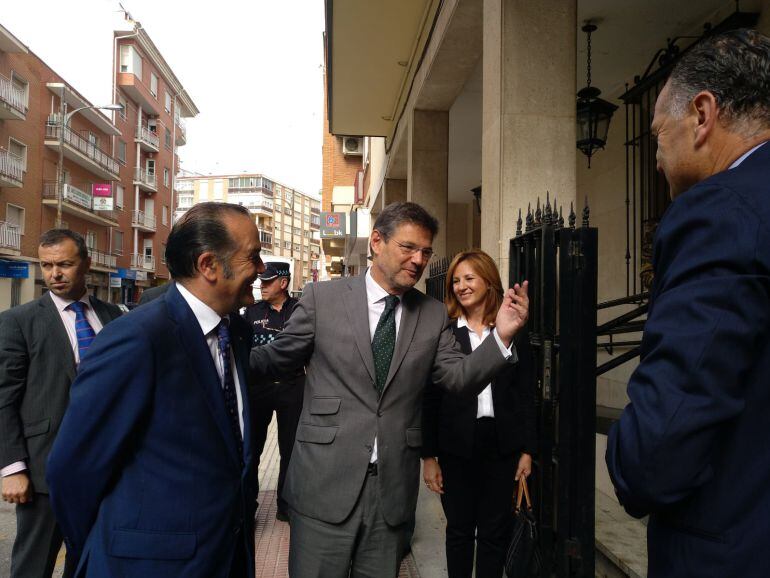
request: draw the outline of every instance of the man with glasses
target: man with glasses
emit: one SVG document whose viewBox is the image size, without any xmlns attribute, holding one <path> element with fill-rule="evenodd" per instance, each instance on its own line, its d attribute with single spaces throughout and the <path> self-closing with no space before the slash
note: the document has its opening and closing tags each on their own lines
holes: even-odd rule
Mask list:
<svg viewBox="0 0 770 578">
<path fill-rule="evenodd" d="M 528 314 L 527 284 L 507 291 L 492 338 L 486 340 L 468 357 L 457 348 L 444 305 L 414 289 L 432 255 L 432 242 L 438 228 L 437 220 L 415 203 L 395 203 L 385 208 L 377 218 L 370 238 L 372 265 L 365 275 L 309 285 L 285 328 L 272 343 L 251 349 L 251 369 L 269 375 L 307 367 L 306 388 L 302 413 L 283 494 L 288 503 L 291 528 L 289 575 L 299 578 L 327 578 L 396 576 L 405 545 L 407 529 L 415 508 L 419 486 L 422 391 L 429 380 L 448 391 L 476 396 L 503 367 L 518 360 L 511 339 L 525 325 Z"/>
<path fill-rule="evenodd" d="M 277 504 L 276 519 L 288 522 L 288 510 L 286 502 L 281 496 L 302 406 L 304 383 L 304 368 L 300 368 L 280 379 L 276 376 L 254 376 L 249 385 L 249 396 L 252 414 L 252 430 L 254 465 L 255 474 L 259 471 L 260 457 L 265 445 L 268 429 L 274 413 L 277 418 L 278 440 L 280 456 L 279 476 L 277 486 Z M 279 262 L 267 262 L 263 273 L 259 275 L 262 300 L 246 308 L 244 317 L 253 330 L 252 346 L 257 347 L 272 342 L 291 316 L 297 301 L 288 294 L 292 276 L 288 264 Z"/>
</svg>

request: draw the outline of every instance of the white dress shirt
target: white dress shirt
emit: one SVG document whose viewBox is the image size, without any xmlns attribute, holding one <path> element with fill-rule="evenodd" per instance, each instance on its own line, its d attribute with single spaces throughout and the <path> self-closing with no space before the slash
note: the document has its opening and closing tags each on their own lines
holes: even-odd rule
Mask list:
<svg viewBox="0 0 770 578">
<path fill-rule="evenodd" d="M 492 387 L 490 382 L 486 387 L 478 396 L 477 401 L 477 418 L 488 417 L 495 417 L 493 404 Z M 470 328 L 465 317 L 462 316 L 457 319 L 457 328 L 466 327 L 469 335 L 471 350 L 474 351 L 492 331 L 489 327 L 484 327 L 481 337 Z"/>
<path fill-rule="evenodd" d="M 76 364 L 80 362 L 77 340 L 76 325 L 76 315 L 75 311 L 68 308 L 75 300 L 58 297 L 52 292 L 47 293 L 52 300 L 60 316 L 72 348 Z M 78 300 L 85 304 L 84 311 L 87 320 L 97 335 L 102 330 L 103 326 L 96 313 L 91 306 L 89 295 L 86 293 Z M 18 461 L 0 469 L 0 477 L 4 477 L 27 469 L 26 462 L 22 461 Z"/>
<path fill-rule="evenodd" d="M 379 285 L 371 276 L 371 268 L 369 268 L 365 275 L 365 283 L 367 295 L 368 313 L 368 318 L 370 333 L 370 339 L 373 340 L 374 335 L 379 319 L 385 308 L 385 299 L 389 294 L 386 290 Z M 507 359 L 512 355 L 511 347 L 506 348 L 498 335 L 496 329 L 491 333 L 493 334 L 503 356 Z M 396 339 L 398 335 L 402 313 L 401 297 L 395 308 Z M 370 463 L 376 463 L 378 455 L 377 441 L 376 436 L 373 443 L 373 449 Z"/>
<path fill-rule="evenodd" d="M 207 344 L 219 376 L 221 387 L 224 387 L 224 373 L 223 358 L 218 346 L 218 340 L 217 329 L 222 317 L 211 308 L 195 296 L 181 284 L 177 282 L 176 286 L 180 293 L 192 310 L 206 339 Z M 230 360 L 235 387 L 240 428 L 242 437 L 244 432 L 243 402 L 238 374 L 231 341 Z"/>
<path fill-rule="evenodd" d="M 764 141 L 751 149 L 745 153 L 740 157 L 734 161 L 728 169 L 732 169 L 738 167 L 741 163 L 758 149 L 767 143 L 769 141 Z"/>
</svg>

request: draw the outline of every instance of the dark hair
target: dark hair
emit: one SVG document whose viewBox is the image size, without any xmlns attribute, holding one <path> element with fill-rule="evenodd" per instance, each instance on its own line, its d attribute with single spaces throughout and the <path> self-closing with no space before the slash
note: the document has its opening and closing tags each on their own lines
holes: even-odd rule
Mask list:
<svg viewBox="0 0 770 578">
<path fill-rule="evenodd" d="M 88 248 L 84 239 L 80 234 L 69 229 L 50 229 L 42 234 L 39 241 L 39 245 L 45 247 L 57 245 L 67 240 L 71 240 L 76 244 L 78 251 L 78 256 L 84 260 L 88 258 Z"/>
<path fill-rule="evenodd" d="M 389 205 L 379 214 L 372 228 L 378 230 L 385 240 L 391 237 L 397 228 L 404 224 L 412 224 L 417 225 L 425 229 L 431 233 L 431 237 L 435 237 L 439 228 L 439 223 L 437 219 L 431 215 L 422 207 L 416 203 L 408 202 L 397 202 Z"/>
<path fill-rule="evenodd" d="M 675 116 L 681 116 L 695 95 L 702 91 L 708 91 L 714 96 L 727 124 L 731 125 L 747 121 L 760 124 L 764 127 L 770 126 L 770 38 L 750 29 L 739 29 L 706 37 L 686 52 L 674 68 L 669 78 L 670 93 L 669 112 Z"/>
<path fill-rule="evenodd" d="M 235 241 L 231 236 L 224 221 L 226 214 L 250 217 L 248 210 L 242 206 L 228 203 L 216 202 L 204 202 L 193 206 L 175 223 L 168 238 L 166 248 L 166 262 L 171 276 L 176 279 L 187 279 L 195 277 L 197 269 L 197 259 L 205 252 L 212 252 L 221 264 L 226 278 L 231 278 L 230 260 L 237 247 Z"/>
</svg>

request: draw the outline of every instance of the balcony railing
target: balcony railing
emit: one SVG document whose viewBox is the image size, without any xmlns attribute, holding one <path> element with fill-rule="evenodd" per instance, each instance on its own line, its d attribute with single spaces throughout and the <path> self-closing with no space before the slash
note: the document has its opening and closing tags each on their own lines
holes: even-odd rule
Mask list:
<svg viewBox="0 0 770 578">
<path fill-rule="evenodd" d="M 104 169 L 115 175 L 119 175 L 119 164 L 117 160 L 104 152 L 94 144 L 69 128 L 68 126 L 64 130 L 63 142 L 76 150 L 91 160 Z M 58 140 L 60 136 L 61 125 L 57 124 L 46 124 L 46 139 L 51 140 Z"/>
<path fill-rule="evenodd" d="M 0 149 L 0 181 L 8 184 L 4 184 L 1 186 L 10 186 L 11 181 L 17 186 L 21 186 L 23 179 L 23 163 L 22 159 L 3 149 Z"/>
<path fill-rule="evenodd" d="M 186 143 L 186 124 L 184 120 L 179 115 L 175 115 L 175 120 L 177 128 L 176 137 L 177 145 L 182 145 Z"/>
<path fill-rule="evenodd" d="M 140 254 L 131 254 L 131 268 L 144 270 L 151 271 L 155 271 L 155 256 L 148 256 Z"/>
<path fill-rule="evenodd" d="M 156 216 L 149 214 L 147 214 L 143 211 L 133 211 L 132 216 L 132 226 L 154 231 L 156 230 Z"/>
<path fill-rule="evenodd" d="M 272 234 L 262 231 L 260 231 L 260 241 L 263 245 L 264 244 L 272 245 L 273 239 L 273 238 Z"/>
<path fill-rule="evenodd" d="M 93 222 L 102 224 L 106 224 L 103 219 L 114 221 L 118 219 L 113 211 L 95 211 L 93 208 L 93 198 L 91 194 L 69 183 L 63 183 L 63 195 L 62 199 L 64 204 L 63 209 L 68 212 L 73 212 Z M 57 184 L 55 181 L 48 181 L 43 183 L 43 199 L 48 201 L 58 199 Z M 68 209 L 68 205 L 77 207 L 76 210 Z"/>
<path fill-rule="evenodd" d="M 19 228 L 16 226 L 0 220 L 0 249 L 9 249 L 17 251 L 20 251 L 20 246 L 21 236 Z"/>
<path fill-rule="evenodd" d="M 94 250 L 89 250 L 89 255 L 92 261 L 92 265 L 94 264 L 109 268 L 116 268 L 116 259 L 115 255 L 111 255 L 100 251 Z"/>
<path fill-rule="evenodd" d="M 14 85 L 12 81 L 3 75 L 0 75 L 0 100 L 4 102 L 16 110 L 23 115 L 26 115 L 28 108 L 27 99 L 25 93 Z"/>
<path fill-rule="evenodd" d="M 159 149 L 159 136 L 155 133 L 145 126 L 143 126 L 135 131 L 135 139 L 143 143 L 152 148 L 156 151 Z"/>
<path fill-rule="evenodd" d="M 147 171 L 140 167 L 135 167 L 134 172 L 134 182 L 143 185 L 147 188 L 152 189 L 153 191 L 157 190 L 157 183 L 156 176 L 155 172 L 151 172 Z"/>
</svg>

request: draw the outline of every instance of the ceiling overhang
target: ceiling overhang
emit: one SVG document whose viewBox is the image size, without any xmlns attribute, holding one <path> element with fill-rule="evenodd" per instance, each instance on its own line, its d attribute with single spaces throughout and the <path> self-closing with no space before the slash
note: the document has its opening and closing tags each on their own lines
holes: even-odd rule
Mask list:
<svg viewBox="0 0 770 578">
<path fill-rule="evenodd" d="M 0 51 L 8 53 L 28 53 L 27 47 L 9 31 L 0 24 Z"/>
<path fill-rule="evenodd" d="M 435 0 L 326 0 L 326 26 L 327 36 L 326 59 L 329 130 L 334 135 L 377 136 L 389 136 L 405 105 L 413 78 L 417 70 L 441 2 Z"/>
<path fill-rule="evenodd" d="M 92 104 L 69 86 L 59 82 L 49 82 L 46 85 L 50 92 L 60 98 L 64 87 L 64 99 L 67 104 L 69 111 L 84 107 L 89 107 L 93 106 Z M 96 126 L 100 130 L 108 135 L 121 136 L 121 132 L 112 122 L 109 118 L 98 109 L 94 108 L 85 108 L 78 113 L 86 118 Z"/>
</svg>

